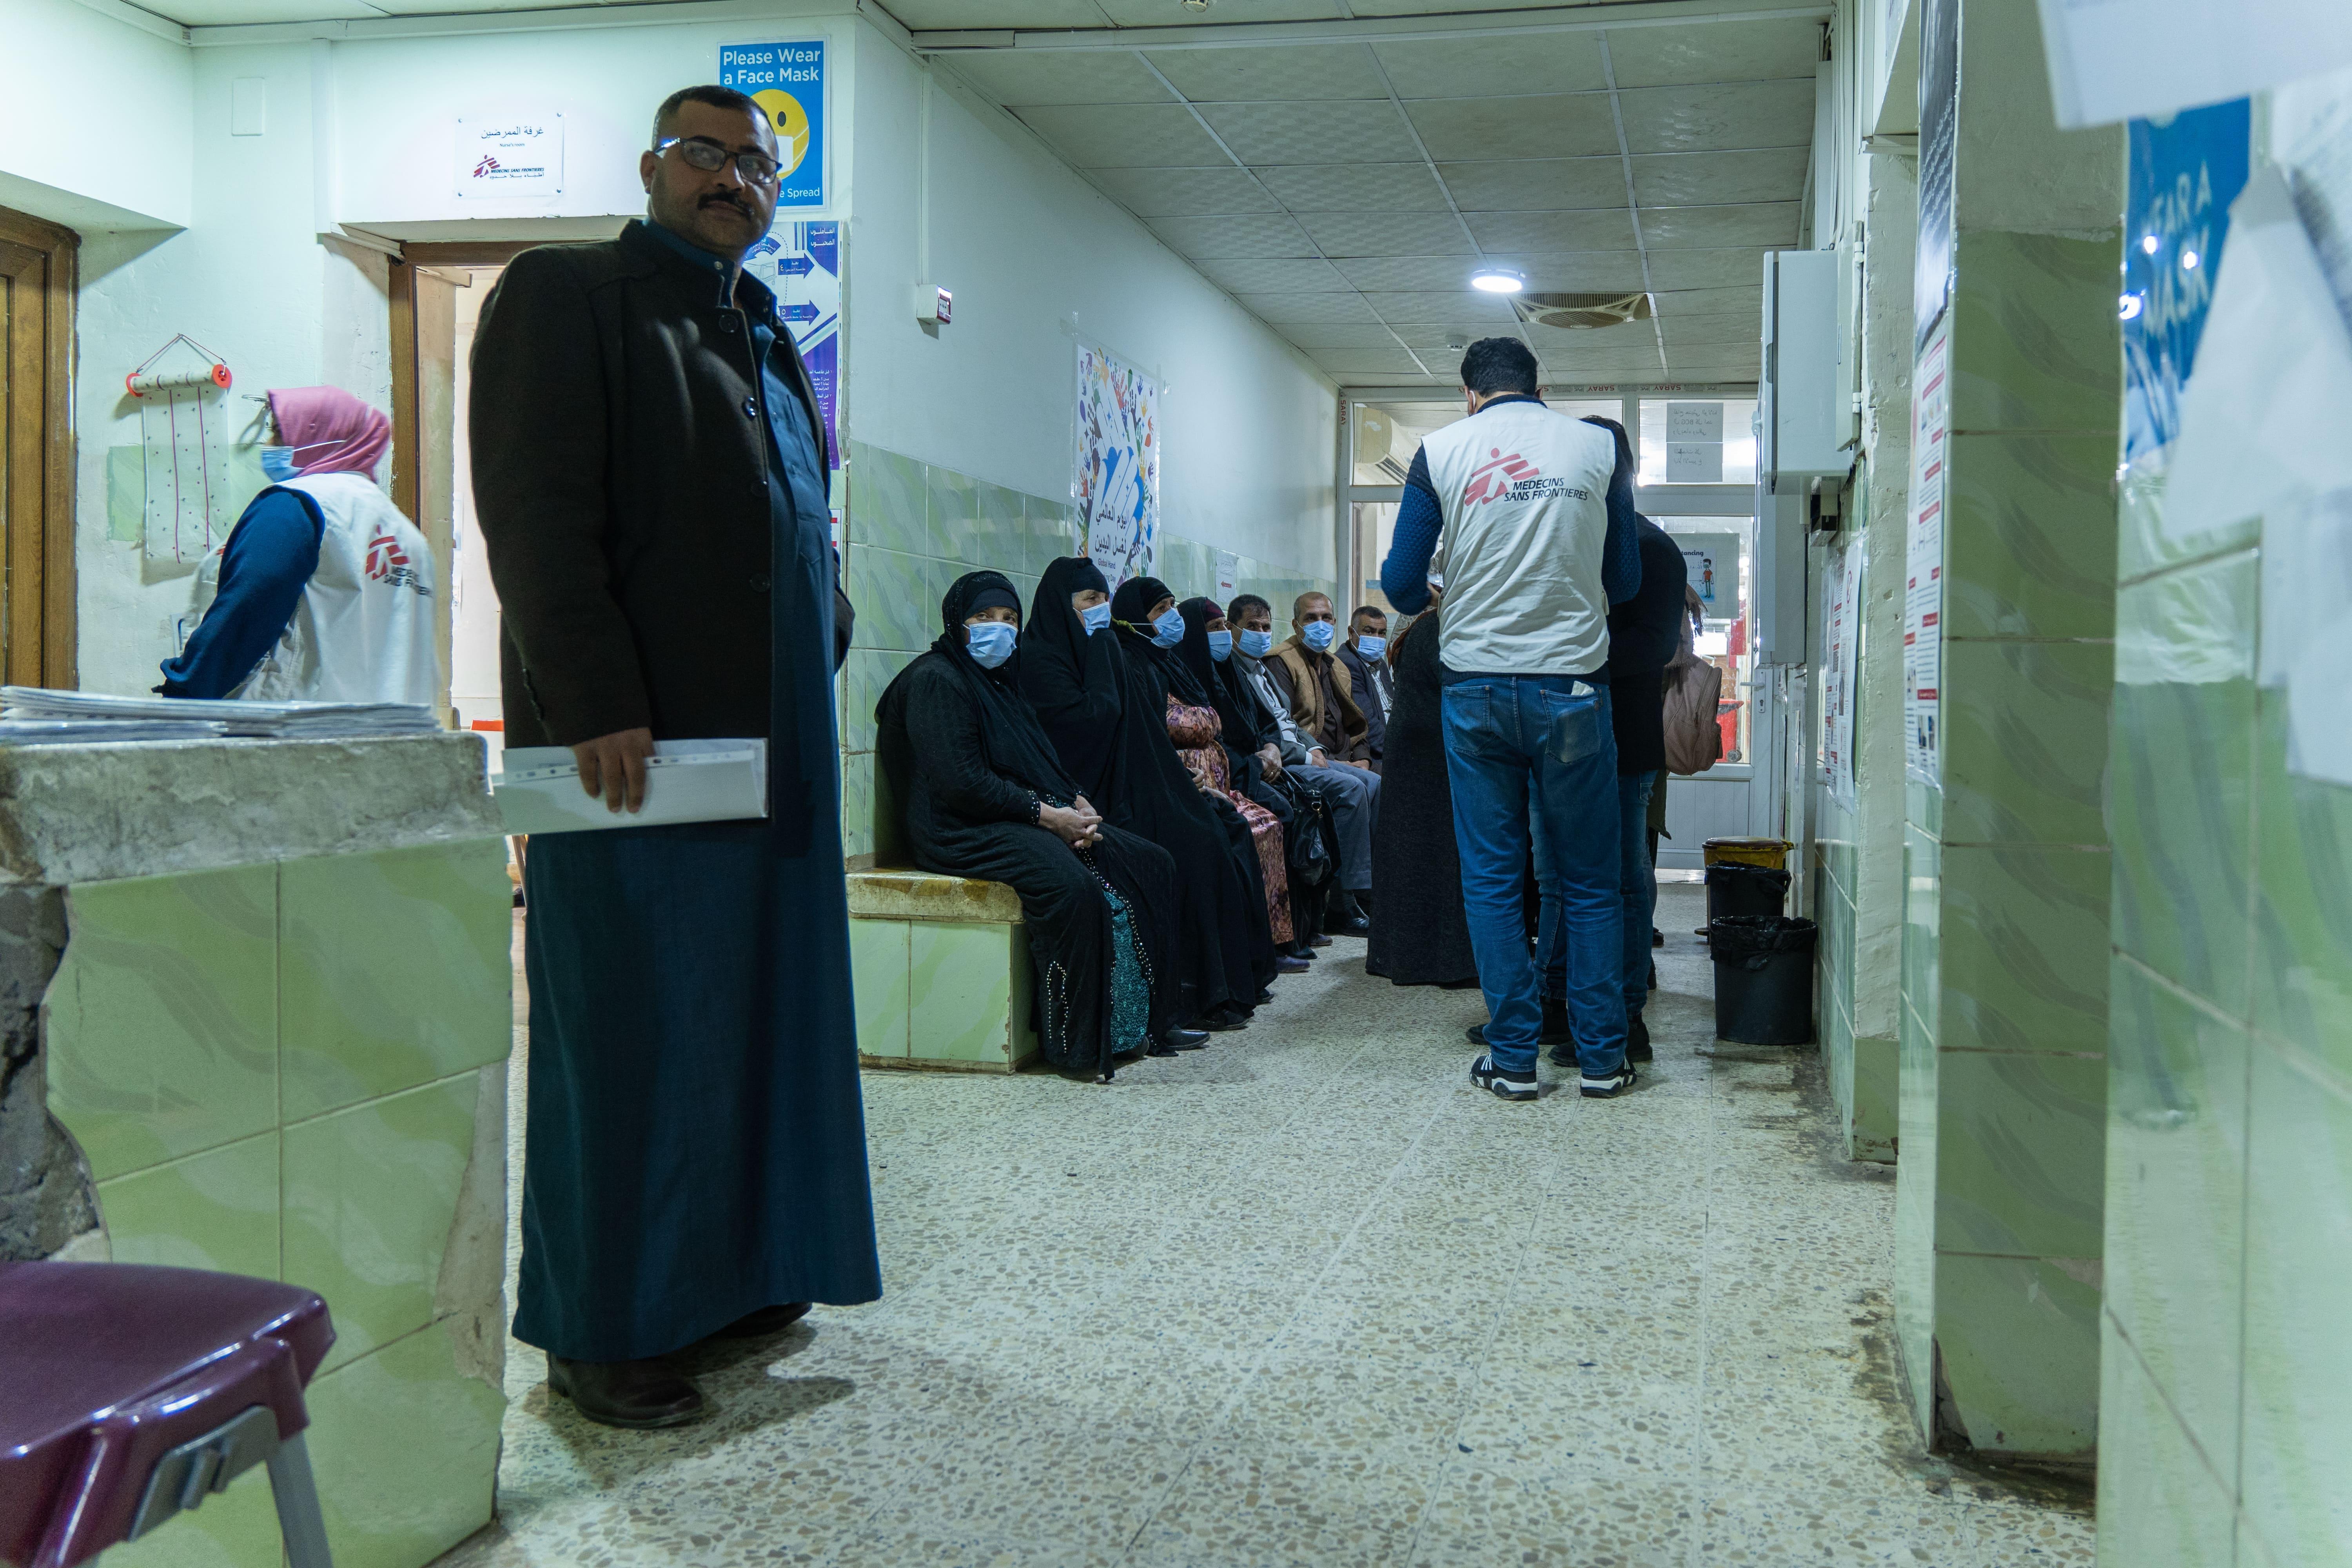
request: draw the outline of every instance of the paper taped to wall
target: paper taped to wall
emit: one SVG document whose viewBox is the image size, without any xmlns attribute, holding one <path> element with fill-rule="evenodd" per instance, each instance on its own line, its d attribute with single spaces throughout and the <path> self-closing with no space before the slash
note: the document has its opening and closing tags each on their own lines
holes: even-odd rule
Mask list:
<svg viewBox="0 0 2352 1568">
<path fill-rule="evenodd" d="M 540 834 L 764 817 L 767 813 L 766 766 L 767 742 L 763 739 L 713 739 L 656 742 L 648 773 L 643 811 L 614 813 L 582 789 L 577 763 L 569 747 L 509 748 L 504 753 L 504 773 L 491 780 L 507 833 Z"/>
</svg>

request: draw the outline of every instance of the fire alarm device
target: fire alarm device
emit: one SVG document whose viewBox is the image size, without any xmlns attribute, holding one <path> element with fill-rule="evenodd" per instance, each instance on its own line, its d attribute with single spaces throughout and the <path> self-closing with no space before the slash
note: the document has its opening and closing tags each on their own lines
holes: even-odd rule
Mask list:
<svg viewBox="0 0 2352 1568">
<path fill-rule="evenodd" d="M 952 293 L 948 289 L 927 283 L 918 286 L 916 292 L 916 313 L 919 322 L 943 326 L 950 322 L 952 312 Z"/>
</svg>

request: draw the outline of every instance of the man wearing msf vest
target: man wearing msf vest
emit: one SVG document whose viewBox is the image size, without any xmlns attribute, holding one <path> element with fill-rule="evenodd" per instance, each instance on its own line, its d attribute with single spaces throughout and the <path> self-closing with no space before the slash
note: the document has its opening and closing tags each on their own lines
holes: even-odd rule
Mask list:
<svg viewBox="0 0 2352 1568">
<path fill-rule="evenodd" d="M 220 550 L 199 568 L 194 608 L 200 621 L 180 655 L 163 665 L 162 695 L 179 698 L 432 703 L 436 700 L 435 564 L 425 537 L 376 486 L 373 473 L 390 445 L 387 416 L 339 388 L 319 386 L 269 391 L 262 468 L 271 482 L 249 503 Z"/>
<path fill-rule="evenodd" d="M 1621 988 L 1622 909 L 1616 758 L 1610 708 L 1608 608 L 1638 592 L 1641 572 L 1632 470 L 1608 429 L 1549 410 L 1538 398 L 1535 355 L 1518 339 L 1490 338 L 1472 343 L 1461 365 L 1469 416 L 1428 436 L 1412 459 L 1381 586 L 1400 612 L 1417 613 L 1428 603 L 1427 569 L 1443 535 L 1447 600 L 1439 645 L 1445 672 L 1442 712 L 1467 923 L 1490 1016 L 1471 1080 L 1506 1100 L 1534 1101 L 1543 1003 L 1523 920 L 1523 879 L 1533 829 L 1545 851 L 1538 858 L 1565 925 L 1567 995 L 1584 1096 L 1612 1098 L 1635 1080 L 1625 1057 L 1627 1014 Z"/>
</svg>

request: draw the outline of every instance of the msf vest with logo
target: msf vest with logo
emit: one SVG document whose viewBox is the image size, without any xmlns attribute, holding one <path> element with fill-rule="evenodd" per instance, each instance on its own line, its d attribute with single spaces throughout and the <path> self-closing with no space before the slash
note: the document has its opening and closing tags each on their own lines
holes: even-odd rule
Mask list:
<svg viewBox="0 0 2352 1568">
<path fill-rule="evenodd" d="M 1608 530 L 1607 494 L 1616 458 L 1610 431 L 1528 401 L 1495 405 L 1426 436 L 1422 446 L 1444 521 L 1440 548 L 1444 568 L 1445 596 L 1440 648 L 1445 666 L 1461 674 L 1584 675 L 1600 671 L 1608 658 L 1607 598 L 1602 584 L 1602 557 Z"/>
<path fill-rule="evenodd" d="M 231 697 L 257 700 L 381 701 L 433 705 L 438 693 L 434 564 L 427 541 L 370 479 L 357 474 L 333 473 L 296 479 L 278 488 L 300 492 L 317 504 L 324 521 L 318 564 L 281 637 Z M 221 558 L 217 552 L 205 563 L 197 591 L 199 616 L 210 607 Z"/>
</svg>

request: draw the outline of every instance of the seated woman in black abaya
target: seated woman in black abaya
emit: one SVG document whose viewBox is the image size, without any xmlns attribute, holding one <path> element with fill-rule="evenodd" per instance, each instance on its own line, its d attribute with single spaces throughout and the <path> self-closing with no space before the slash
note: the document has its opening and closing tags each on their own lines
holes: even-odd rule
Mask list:
<svg viewBox="0 0 2352 1568">
<path fill-rule="evenodd" d="M 1177 906 L 1173 862 L 1159 847 L 1105 823 L 1065 771 L 1017 686 L 1018 597 L 1009 580 L 992 571 L 960 577 L 945 596 L 943 635 L 893 681 L 877 705 L 880 763 L 905 810 L 907 836 L 917 864 L 925 870 L 1006 883 L 1021 897 L 1032 962 L 1042 1049 L 1055 1068 L 1108 1082 L 1117 1059 L 1147 1049 L 1157 1055 L 1202 1043 L 1203 1036 L 1168 1027 L 1175 994 L 1171 918 Z"/>
<path fill-rule="evenodd" d="M 1151 840 L 1174 857 L 1177 889 L 1174 920 L 1179 1016 L 1193 1026 L 1222 1030 L 1244 1027 L 1276 968 L 1256 861 L 1246 827 L 1228 805 L 1223 818 L 1179 759 L 1165 725 L 1166 688 L 1147 659 L 1122 648 L 1101 572 L 1082 557 L 1055 561 L 1042 576 L 1022 638 L 1020 683 L 1067 774 L 1099 809 L 1105 821 Z"/>
</svg>

